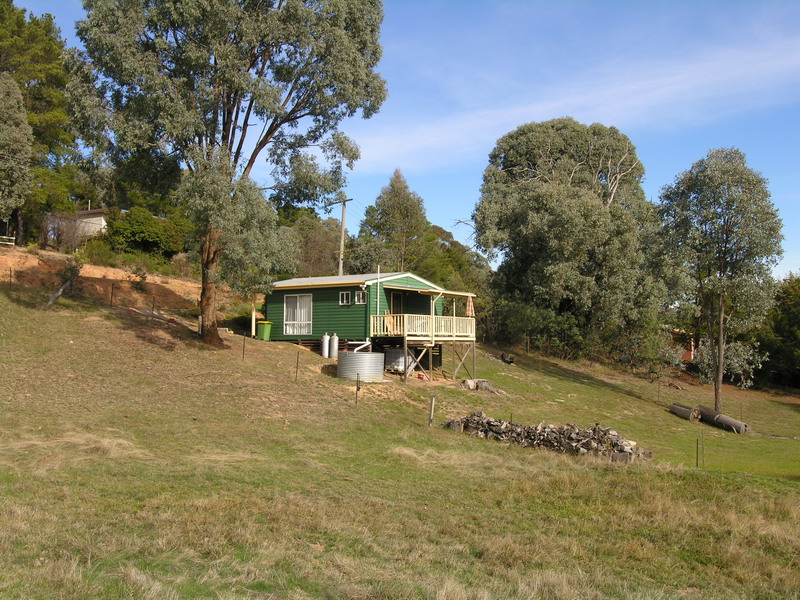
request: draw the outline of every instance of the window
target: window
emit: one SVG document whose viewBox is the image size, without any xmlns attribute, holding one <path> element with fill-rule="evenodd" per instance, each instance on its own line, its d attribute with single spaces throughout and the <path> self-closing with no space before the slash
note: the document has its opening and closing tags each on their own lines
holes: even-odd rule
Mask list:
<svg viewBox="0 0 800 600">
<path fill-rule="evenodd" d="M 364 291 L 356 291 L 355 294 L 355 304 L 360 305 L 358 304 L 363 305 L 367 303 L 367 299 L 366 292 Z"/>
<path fill-rule="evenodd" d="M 312 335 L 312 294 L 304 294 L 302 295 L 286 295 L 284 298 L 284 335 Z"/>
<path fill-rule="evenodd" d="M 351 292 L 347 291 L 344 291 L 339 293 L 339 305 L 350 305 L 351 301 Z"/>
</svg>

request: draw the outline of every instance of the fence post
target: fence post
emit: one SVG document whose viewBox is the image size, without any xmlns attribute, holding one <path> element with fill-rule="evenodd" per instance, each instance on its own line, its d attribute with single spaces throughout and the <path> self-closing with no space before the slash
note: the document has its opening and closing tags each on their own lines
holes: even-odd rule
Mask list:
<svg viewBox="0 0 800 600">
<path fill-rule="evenodd" d="M 699 453 L 700 441 L 698 437 L 696 440 L 696 465 L 695 463 L 696 468 L 699 468 Z"/>
<path fill-rule="evenodd" d="M 434 415 L 435 405 L 435 396 L 431 396 L 429 405 L 428 426 L 429 428 L 432 427 Z"/>
</svg>

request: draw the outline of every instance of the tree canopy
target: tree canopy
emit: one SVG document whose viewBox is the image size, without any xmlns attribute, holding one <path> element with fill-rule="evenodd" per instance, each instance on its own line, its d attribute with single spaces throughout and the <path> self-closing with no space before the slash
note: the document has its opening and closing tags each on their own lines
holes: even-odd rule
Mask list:
<svg viewBox="0 0 800 600">
<path fill-rule="evenodd" d="M 213 287 L 224 244 L 225 227 L 237 229 L 228 218 L 216 218 L 230 202 L 229 196 L 250 187 L 236 182 L 248 180 L 262 152 L 272 168 L 271 197 L 275 203 L 321 202 L 335 197 L 344 182 L 344 170 L 358 158 L 358 148 L 338 130 L 342 119 L 359 113 L 368 118 L 378 110 L 386 95 L 384 80 L 374 71 L 382 51 L 378 40 L 383 11 L 380 0 L 224 0 L 212 3 L 207 0 L 162 0 L 123 6 L 114 0 L 86 0 L 87 18 L 78 24 L 78 34 L 87 50 L 85 56 L 75 54 L 70 64 L 75 76 L 70 90 L 88 143 L 105 150 L 111 145 L 125 152 L 155 144 L 176 155 L 187 169 L 186 177 L 204 179 L 211 169 L 228 179 L 227 187 L 214 186 L 203 194 L 185 193 L 183 199 L 200 205 L 190 210 L 202 235 L 203 291 L 201 298 L 205 341 L 219 341 L 214 316 L 215 295 Z M 197 189 L 191 181 L 183 190 Z M 250 193 L 251 201 L 262 202 Z"/>
<path fill-rule="evenodd" d="M 23 205 L 30 186 L 30 162 L 32 142 L 32 135 L 23 104 L 23 99 L 19 87 L 10 74 L 0 71 L 0 220 L 7 220 L 13 210 Z"/>
<path fill-rule="evenodd" d="M 766 375 L 774 382 L 800 388 L 800 277 L 791 274 L 781 282 L 775 300 L 775 304 L 768 314 L 765 324 L 757 334 L 761 349 L 767 352 L 769 359 L 763 367 L 762 373 Z"/>
<path fill-rule="evenodd" d="M 527 327 L 536 338 L 561 337 L 570 330 L 570 345 L 604 347 L 613 344 L 631 345 L 633 338 L 653 323 L 653 316 L 664 296 L 664 288 L 653 271 L 652 244 L 658 225 L 654 207 L 646 201 L 641 186 L 644 170 L 629 139 L 615 128 L 599 124 L 583 125 L 570 117 L 523 125 L 500 139 L 489 157 L 489 164 L 484 173 L 481 197 L 473 215 L 479 246 L 503 258 L 495 280 L 498 295 L 507 302 L 536 308 Z"/>
<path fill-rule="evenodd" d="M 67 75 L 61 58 L 65 45 L 51 14 L 45 14 L 40 17 L 30 15 L 26 20 L 26 10 L 13 6 L 12 0 L 0 0 L 0 71 L 9 72 L 22 90 L 23 100 L 34 139 L 33 153 L 41 160 L 49 154 L 60 154 L 72 147 L 73 137 L 70 132 L 65 93 Z"/>
<path fill-rule="evenodd" d="M 67 76 L 62 59 L 65 44 L 51 14 L 39 16 L 27 15 L 25 10 L 14 6 L 11 0 L 0 0 L 0 72 L 9 72 L 21 89 L 27 119 L 32 131 L 32 146 L 30 156 L 32 185 L 24 203 L 16 211 L 16 236 L 18 244 L 22 244 L 28 236 L 41 228 L 41 213 L 70 209 L 68 199 L 74 187 L 75 172 L 69 162 L 74 145 L 74 137 L 70 125 L 65 91 Z"/>
<path fill-rule="evenodd" d="M 426 217 L 423 201 L 419 195 L 411 190 L 404 176 L 399 170 L 395 170 L 387 186 L 383 187 L 374 205 L 368 206 L 360 226 L 360 234 L 382 243 L 388 251 L 389 264 L 383 264 L 387 270 L 405 271 L 413 268 L 415 264 L 421 260 L 424 254 L 424 236 L 430 225 Z"/>
<path fill-rule="evenodd" d="M 690 301 L 698 307 L 701 334 L 709 345 L 715 392 L 715 408 L 721 411 L 721 387 L 726 365 L 725 357 L 726 347 L 734 341 L 733 336 L 753 330 L 760 323 L 773 300 L 774 288 L 771 270 L 781 255 L 782 226 L 763 176 L 749 167 L 742 151 L 732 148 L 710 150 L 706 157 L 694 163 L 689 170 L 677 176 L 675 183 L 662 189 L 661 208 L 672 249 L 689 273 L 693 284 L 689 292 Z"/>
</svg>

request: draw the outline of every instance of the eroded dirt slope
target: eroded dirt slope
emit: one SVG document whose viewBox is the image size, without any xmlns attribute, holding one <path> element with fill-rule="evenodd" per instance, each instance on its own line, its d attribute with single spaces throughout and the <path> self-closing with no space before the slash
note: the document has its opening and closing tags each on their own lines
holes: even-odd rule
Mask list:
<svg viewBox="0 0 800 600">
<path fill-rule="evenodd" d="M 83 293 L 104 302 L 111 303 L 113 286 L 113 305 L 138 306 L 150 308 L 154 304 L 159 309 L 187 309 L 196 306 L 200 295 L 200 284 L 196 282 L 159 276 L 150 274 L 140 290 L 133 285 L 139 280 L 132 273 L 123 269 L 96 266 L 87 264 L 81 270 L 81 281 Z M 68 256 L 59 253 L 39 250 L 30 252 L 16 248 L 0 247 L 0 285 L 19 285 L 56 290 L 60 281 L 55 273 L 65 265 Z"/>
</svg>

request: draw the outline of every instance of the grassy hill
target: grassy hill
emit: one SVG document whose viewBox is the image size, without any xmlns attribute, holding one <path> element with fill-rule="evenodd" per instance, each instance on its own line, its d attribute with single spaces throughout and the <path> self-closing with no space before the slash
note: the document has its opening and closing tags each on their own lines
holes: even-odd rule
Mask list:
<svg viewBox="0 0 800 600">
<path fill-rule="evenodd" d="M 243 360 L 241 338 L 230 338 L 230 350 L 207 349 L 182 327 L 69 299 L 44 312 L 45 293 L 16 289 L 0 291 L 0 598 L 390 598 L 405 599 L 800 598 L 800 440 L 800 408 L 798 397 L 726 390 L 726 410 L 768 436 L 738 436 L 677 419 L 664 410 L 670 402 L 710 403 L 711 389 L 684 381 L 680 391 L 592 365 L 578 365 L 525 357 L 512 367 L 494 359 L 491 347 L 480 352 L 478 369 L 506 394 L 465 392 L 448 382 L 366 385 L 355 404 L 355 387 L 329 375 L 328 360 L 286 344 L 248 341 Z M 626 466 L 502 445 L 426 426 L 429 395 L 437 398 L 436 422 L 476 410 L 524 423 L 602 423 L 654 452 L 654 461 Z M 706 469 L 694 469 L 696 439 L 704 435 Z"/>
</svg>

